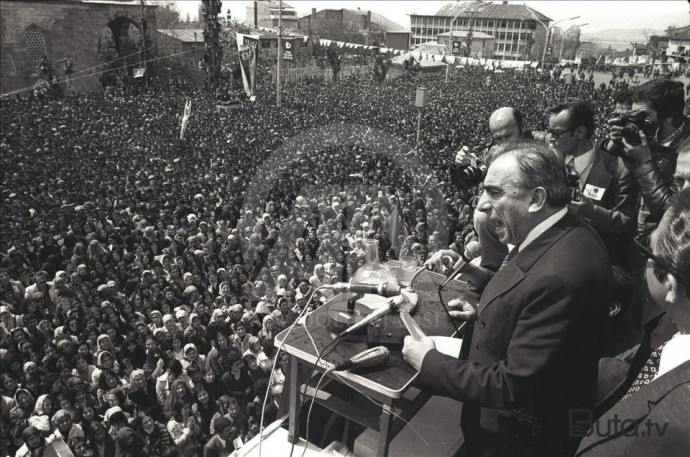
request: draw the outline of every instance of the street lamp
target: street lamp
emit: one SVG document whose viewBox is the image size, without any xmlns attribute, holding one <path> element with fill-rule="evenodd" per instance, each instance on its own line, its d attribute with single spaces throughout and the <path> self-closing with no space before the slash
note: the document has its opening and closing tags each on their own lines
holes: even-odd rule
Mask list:
<svg viewBox="0 0 690 457">
<path fill-rule="evenodd" d="M 555 26 L 557 24 L 564 21 L 573 20 L 580 18 L 580 16 L 577 16 L 569 18 L 562 19 L 555 22 L 550 26 L 547 27 L 534 13 L 528 6 L 528 10 L 534 19 L 536 21 L 540 23 L 544 28 L 546 32 L 546 39 L 541 60 L 543 65 L 546 57 L 546 52 L 549 45 L 550 45 L 551 31 Z"/>
<path fill-rule="evenodd" d="M 448 51 L 449 55 L 452 55 L 452 49 L 453 29 L 454 23 L 459 16 L 464 13 L 469 13 L 470 27 L 469 26 L 468 39 L 469 41 L 468 46 L 471 46 L 472 34 L 472 27 L 471 22 L 474 16 L 482 10 L 484 6 L 483 4 L 472 4 L 471 6 L 467 5 L 460 9 L 456 15 L 452 19 L 450 25 L 450 34 L 448 42 Z"/>
<path fill-rule="evenodd" d="M 562 59 L 563 50 L 565 35 L 567 35 L 569 31 L 575 28 L 584 27 L 582 26 L 588 25 L 588 23 L 585 23 L 581 24 L 573 25 L 566 30 L 562 32 L 560 49 L 559 56 L 559 64 Z"/>
<path fill-rule="evenodd" d="M 423 86 L 416 88 L 415 106 L 418 108 L 417 133 L 417 140 L 416 142 L 417 146 L 418 151 L 419 147 L 421 132 L 421 127 L 422 113 L 427 104 L 427 88 Z"/>
<path fill-rule="evenodd" d="M 551 31 L 555 26 L 557 24 L 564 21 L 573 20 L 580 18 L 580 16 L 564 19 L 562 19 L 553 23 L 552 25 L 547 28 L 546 25 L 539 21 L 546 29 L 547 35 L 545 44 L 542 57 L 542 62 L 544 62 L 546 57 L 546 52 L 550 44 L 551 38 Z"/>
</svg>

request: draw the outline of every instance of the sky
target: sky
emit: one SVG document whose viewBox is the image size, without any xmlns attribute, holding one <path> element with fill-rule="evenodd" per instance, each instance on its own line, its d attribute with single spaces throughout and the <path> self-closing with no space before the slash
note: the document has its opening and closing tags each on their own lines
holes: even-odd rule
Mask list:
<svg viewBox="0 0 690 457">
<path fill-rule="evenodd" d="M 545 0 L 543 1 L 511 1 L 512 4 L 525 4 L 549 17 L 555 21 L 580 16 L 578 20 L 563 23 L 572 25 L 587 23 L 582 29 L 583 33 L 594 33 L 606 29 L 650 28 L 657 32 L 662 32 L 670 25 L 681 26 L 690 25 L 688 0 L 662 1 L 658 0 L 646 1 L 637 0 L 627 1 L 562 1 Z M 407 28 L 410 26 L 409 14 L 433 14 L 449 1 L 353 1 L 291 1 L 285 2 L 295 8 L 299 17 L 310 13 L 312 8 L 319 10 L 326 8 L 336 9 L 345 8 L 369 10 L 379 13 Z M 245 20 L 248 1 L 227 1 L 223 2 L 223 13 L 229 8 L 233 17 L 241 21 Z M 192 0 L 180 0 L 176 2 L 184 18 L 188 11 L 192 19 L 196 18 L 198 1 Z"/>
</svg>

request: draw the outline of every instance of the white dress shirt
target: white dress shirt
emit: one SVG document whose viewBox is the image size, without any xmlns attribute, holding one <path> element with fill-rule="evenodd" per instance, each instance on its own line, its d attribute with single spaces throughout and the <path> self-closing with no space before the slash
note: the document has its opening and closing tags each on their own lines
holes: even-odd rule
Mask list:
<svg viewBox="0 0 690 457">
<path fill-rule="evenodd" d="M 683 334 L 677 333 L 662 349 L 659 368 L 655 377 L 654 380 L 658 379 L 661 376 L 687 361 L 690 360 L 690 334 Z"/>
<path fill-rule="evenodd" d="M 559 221 L 566 215 L 567 211 L 567 207 L 565 207 L 560 210 L 543 221 L 532 229 L 525 238 L 523 242 L 519 246 L 518 252 L 520 252 L 533 241 Z"/>
</svg>

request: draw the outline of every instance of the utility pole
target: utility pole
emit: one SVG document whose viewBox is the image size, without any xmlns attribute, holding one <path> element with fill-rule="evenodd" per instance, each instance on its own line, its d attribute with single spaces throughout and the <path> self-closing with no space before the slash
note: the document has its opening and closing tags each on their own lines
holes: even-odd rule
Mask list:
<svg viewBox="0 0 690 457">
<path fill-rule="evenodd" d="M 209 78 L 209 88 L 216 88 L 220 83 L 220 69 L 222 62 L 222 58 L 223 50 L 220 43 L 220 34 L 221 26 L 218 19 L 221 9 L 221 0 L 202 0 L 202 16 L 205 31 L 204 38 L 205 47 L 204 62 Z"/>
<path fill-rule="evenodd" d="M 148 87 L 147 57 L 149 53 L 146 49 L 148 45 L 147 32 L 146 5 L 146 0 L 139 0 L 139 11 L 140 15 L 139 20 L 139 56 L 140 66 L 144 72 L 144 78 L 146 87 Z"/>
<path fill-rule="evenodd" d="M 279 10 L 278 33 L 278 39 L 277 62 L 277 107 L 280 108 L 281 106 L 281 72 L 282 50 L 282 0 L 279 0 Z"/>
</svg>

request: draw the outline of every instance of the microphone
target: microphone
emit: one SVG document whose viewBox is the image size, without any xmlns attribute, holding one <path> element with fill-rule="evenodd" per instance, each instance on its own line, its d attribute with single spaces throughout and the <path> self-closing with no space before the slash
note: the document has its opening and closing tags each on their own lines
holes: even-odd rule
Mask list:
<svg viewBox="0 0 690 457">
<path fill-rule="evenodd" d="M 369 323 L 378 319 L 390 312 L 394 312 L 398 310 L 405 300 L 403 296 L 393 297 L 389 302 L 387 306 L 383 306 L 375 310 L 358 322 L 349 327 L 342 332 L 341 337 L 368 325 Z"/>
<path fill-rule="evenodd" d="M 348 360 L 339 363 L 335 365 L 335 370 L 338 371 L 349 370 L 355 368 L 366 368 L 380 365 L 385 363 L 389 356 L 389 350 L 383 346 L 378 346 L 364 351 L 354 356 Z"/>
<path fill-rule="evenodd" d="M 378 284 L 362 284 L 338 283 L 322 286 L 323 288 L 332 290 L 336 293 L 344 293 L 371 294 L 380 295 L 384 297 L 392 297 L 400 295 L 401 288 L 399 285 L 389 282 L 385 282 Z"/>
<path fill-rule="evenodd" d="M 440 287 L 442 288 L 446 286 L 450 280 L 454 278 L 464 266 L 468 264 L 472 260 L 480 255 L 480 244 L 477 240 L 472 240 L 466 244 L 461 257 L 454 265 L 451 272 L 441 285 Z"/>
</svg>

